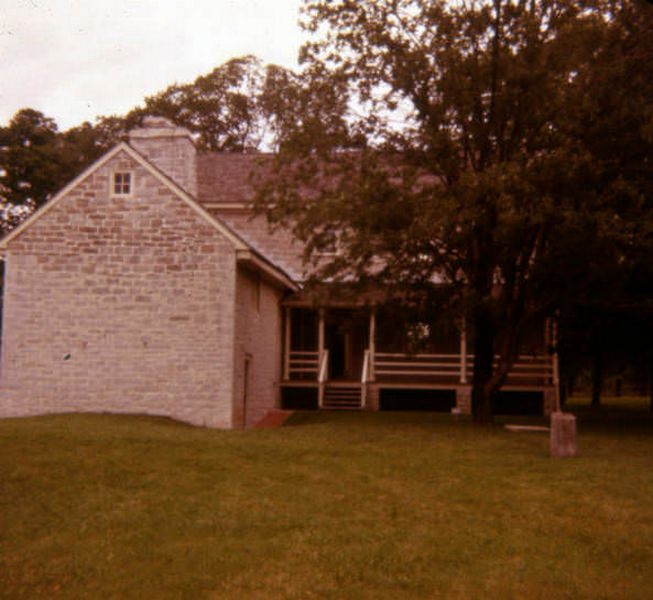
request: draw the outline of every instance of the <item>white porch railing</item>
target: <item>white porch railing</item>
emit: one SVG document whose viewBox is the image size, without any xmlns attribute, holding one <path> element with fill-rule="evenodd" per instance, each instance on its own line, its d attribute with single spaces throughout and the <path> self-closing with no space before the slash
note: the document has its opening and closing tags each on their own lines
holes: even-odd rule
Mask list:
<svg viewBox="0 0 653 600">
<path fill-rule="evenodd" d="M 327 348 L 322 354 L 319 365 L 318 378 L 318 404 L 319 408 L 322 408 L 324 403 L 324 394 L 325 384 L 327 380 L 328 375 L 329 357 L 329 351 Z"/>
<path fill-rule="evenodd" d="M 474 366 L 474 354 L 463 355 L 455 353 L 447 354 L 415 354 L 380 352 L 373 353 L 367 348 L 364 353 L 361 377 L 364 395 L 367 384 L 381 378 L 386 380 L 394 378 L 404 379 L 409 376 L 443 378 L 461 383 L 465 383 L 471 380 Z M 290 379 L 301 379 L 317 381 L 322 389 L 328 377 L 329 353 L 325 348 L 321 358 L 318 351 L 290 351 L 288 374 Z M 511 368 L 507 379 L 516 382 L 536 379 L 551 384 L 555 382 L 556 378 L 554 357 L 547 355 L 521 355 Z M 495 356 L 495 367 L 498 363 L 499 357 Z"/>
<path fill-rule="evenodd" d="M 458 377 L 460 373 L 460 354 L 416 354 L 396 353 L 376 352 L 374 358 L 376 377 L 399 376 L 413 375 L 422 376 L 435 376 Z"/>
<path fill-rule="evenodd" d="M 363 365 L 361 377 L 361 383 L 365 384 L 371 381 L 370 375 L 371 371 L 370 358 L 371 354 L 369 350 L 365 350 L 364 353 Z"/>
<path fill-rule="evenodd" d="M 456 380 L 461 383 L 465 383 L 471 379 L 474 366 L 474 354 L 420 354 L 390 353 L 380 352 L 374 354 L 375 373 L 377 377 L 386 378 L 398 377 L 403 378 L 412 376 L 421 377 L 436 377 Z M 534 379 L 553 384 L 555 377 L 554 369 L 556 363 L 550 355 L 521 355 L 513 365 L 508 375 L 508 380 L 519 380 Z M 498 365 L 499 356 L 495 356 L 495 366 Z"/>
<path fill-rule="evenodd" d="M 545 379 L 547 383 L 553 383 L 554 379 L 554 361 L 552 356 L 546 355 L 520 355 L 513 365 L 508 374 L 508 379 Z M 494 367 L 498 366 L 499 356 L 495 356 Z M 470 369 L 469 373 L 471 374 L 474 362 L 472 357 L 470 364 Z"/>
<path fill-rule="evenodd" d="M 288 365 L 288 379 L 296 378 L 297 375 L 312 375 L 317 378 L 319 367 L 319 353 L 316 351 L 290 351 Z"/>
</svg>

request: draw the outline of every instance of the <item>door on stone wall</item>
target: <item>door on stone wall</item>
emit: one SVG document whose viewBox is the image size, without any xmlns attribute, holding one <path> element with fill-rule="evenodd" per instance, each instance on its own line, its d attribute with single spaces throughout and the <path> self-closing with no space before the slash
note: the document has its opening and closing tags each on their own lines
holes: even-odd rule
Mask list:
<svg viewBox="0 0 653 600">
<path fill-rule="evenodd" d="M 243 412 L 242 415 L 242 419 L 243 427 L 247 426 L 248 403 L 249 389 L 250 368 L 251 364 L 251 355 L 246 354 L 244 359 L 243 372 L 243 387 L 242 408 Z"/>
</svg>

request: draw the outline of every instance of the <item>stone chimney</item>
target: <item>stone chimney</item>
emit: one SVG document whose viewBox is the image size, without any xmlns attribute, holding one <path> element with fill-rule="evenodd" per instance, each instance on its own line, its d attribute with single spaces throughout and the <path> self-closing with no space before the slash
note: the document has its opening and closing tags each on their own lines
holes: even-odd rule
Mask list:
<svg viewBox="0 0 653 600">
<path fill-rule="evenodd" d="M 145 116 L 142 122 L 142 127 L 129 131 L 129 138 L 130 145 L 193 197 L 197 197 L 196 154 L 196 150 L 190 133 L 187 129 L 178 127 L 169 120 L 163 117 Z"/>
</svg>

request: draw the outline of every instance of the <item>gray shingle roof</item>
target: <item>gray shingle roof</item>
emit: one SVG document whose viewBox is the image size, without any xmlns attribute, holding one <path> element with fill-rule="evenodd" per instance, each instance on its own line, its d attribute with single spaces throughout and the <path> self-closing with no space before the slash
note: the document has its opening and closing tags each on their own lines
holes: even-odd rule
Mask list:
<svg viewBox="0 0 653 600">
<path fill-rule="evenodd" d="M 303 280 L 304 265 L 302 259 L 302 244 L 294 240 L 292 235 L 288 230 L 278 229 L 272 231 L 264 215 L 255 216 L 247 206 L 253 199 L 255 191 L 252 177 L 266 174 L 271 155 L 260 154 L 211 153 L 197 155 L 198 202 L 212 214 L 224 222 L 257 251 L 285 272 L 296 281 Z"/>
</svg>

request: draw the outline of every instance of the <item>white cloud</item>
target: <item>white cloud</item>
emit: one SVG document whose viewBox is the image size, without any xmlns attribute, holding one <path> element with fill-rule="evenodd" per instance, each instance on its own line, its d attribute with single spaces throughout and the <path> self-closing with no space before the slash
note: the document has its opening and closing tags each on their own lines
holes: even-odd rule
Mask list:
<svg viewBox="0 0 653 600">
<path fill-rule="evenodd" d="M 300 0 L 110 0 L 0 0 L 0 65 L 0 123 L 6 123 L 19 108 L 34 108 L 55 119 L 62 130 L 100 115 L 121 114 L 140 103 L 145 96 L 160 91 L 172 83 L 191 81 L 229 59 L 246 54 L 255 54 L 265 61 L 293 67 L 302 38 L 297 22 Z"/>
</svg>

